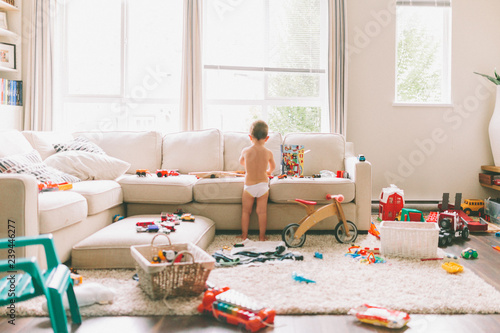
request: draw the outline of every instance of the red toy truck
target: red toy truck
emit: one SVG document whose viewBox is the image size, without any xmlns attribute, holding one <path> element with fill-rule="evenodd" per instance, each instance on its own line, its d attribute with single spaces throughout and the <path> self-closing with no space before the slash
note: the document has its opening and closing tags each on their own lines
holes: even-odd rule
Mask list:
<svg viewBox="0 0 500 333">
<path fill-rule="evenodd" d="M 438 224 L 440 228 L 439 239 L 439 246 L 442 247 L 450 244 L 458 234 L 460 236 L 464 239 L 468 239 L 469 235 L 469 230 L 467 222 L 455 211 L 446 211 L 439 214 Z"/>
<path fill-rule="evenodd" d="M 204 295 L 202 303 L 198 307 L 198 311 L 207 314 L 211 314 L 216 318 L 220 320 L 239 327 L 251 332 L 256 332 L 266 327 L 274 322 L 275 314 L 275 310 L 263 307 L 251 300 L 245 295 L 230 289 L 228 286 L 223 288 L 212 288 L 207 290 Z"/>
</svg>

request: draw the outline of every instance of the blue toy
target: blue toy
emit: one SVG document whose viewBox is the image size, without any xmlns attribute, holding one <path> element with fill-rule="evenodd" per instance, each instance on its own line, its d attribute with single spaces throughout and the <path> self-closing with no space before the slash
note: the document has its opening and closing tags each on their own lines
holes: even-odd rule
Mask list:
<svg viewBox="0 0 500 333">
<path fill-rule="evenodd" d="M 306 278 L 302 275 L 295 272 L 292 273 L 292 278 L 296 281 L 301 282 L 312 283 L 316 283 L 316 281 L 309 279 Z"/>
<path fill-rule="evenodd" d="M 315 252 L 314 257 L 319 259 L 323 259 L 323 254 L 318 252 Z"/>
</svg>

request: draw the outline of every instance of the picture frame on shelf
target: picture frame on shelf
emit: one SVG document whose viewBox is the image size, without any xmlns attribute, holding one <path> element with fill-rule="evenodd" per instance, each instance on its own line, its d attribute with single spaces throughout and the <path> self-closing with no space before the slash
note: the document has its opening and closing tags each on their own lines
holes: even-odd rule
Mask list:
<svg viewBox="0 0 500 333">
<path fill-rule="evenodd" d="M 0 10 L 0 28 L 7 30 L 8 30 L 7 12 L 1 12 Z"/>
<path fill-rule="evenodd" d="M 14 44 L 0 42 L 0 69 L 5 68 L 15 70 L 16 68 L 16 45 Z"/>
<path fill-rule="evenodd" d="M 0 12 L 0 28 L 7 30 L 8 29 L 7 18 L 7 14 L 4 12 Z"/>
</svg>

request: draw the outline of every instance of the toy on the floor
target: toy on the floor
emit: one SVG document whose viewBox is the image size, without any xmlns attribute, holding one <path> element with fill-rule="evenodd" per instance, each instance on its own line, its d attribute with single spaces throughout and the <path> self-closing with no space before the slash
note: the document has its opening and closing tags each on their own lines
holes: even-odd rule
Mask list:
<svg viewBox="0 0 500 333">
<path fill-rule="evenodd" d="M 442 203 L 438 205 L 440 212 L 456 212 L 463 221 L 467 223 L 469 232 L 483 232 L 488 230 L 488 225 L 487 221 L 481 218 L 477 221 L 473 220 L 464 210 L 460 209 L 462 206 L 461 202 L 462 198 L 462 193 L 456 193 L 455 198 L 455 205 L 448 204 L 449 197 L 449 193 L 443 193 Z M 484 211 L 483 209 L 479 215 L 484 215 Z M 467 209 L 467 205 L 463 207 Z M 489 219 L 488 218 L 485 214 L 485 218 Z"/>
<path fill-rule="evenodd" d="M 115 222 L 119 221 L 120 220 L 124 219 L 124 216 L 122 216 L 118 214 L 116 214 L 115 216 L 114 214 L 112 221 Z"/>
<path fill-rule="evenodd" d="M 458 213 L 454 211 L 446 211 L 439 214 L 438 223 L 440 228 L 438 246 L 442 247 L 450 245 L 457 235 L 462 237 L 464 240 L 468 239 L 469 235 L 468 223 L 460 217 Z"/>
<path fill-rule="evenodd" d="M 313 280 L 308 278 L 305 278 L 303 275 L 296 272 L 292 272 L 292 276 L 293 280 L 297 281 L 298 282 L 304 282 L 308 284 L 309 283 L 315 283 L 317 282 Z"/>
<path fill-rule="evenodd" d="M 400 189 L 395 185 L 391 183 L 390 187 L 384 188 L 382 189 L 380 197 L 378 221 L 395 221 L 398 214 L 404 206 L 405 203 L 404 198 L 404 191 Z"/>
<path fill-rule="evenodd" d="M 493 249 L 498 250 L 496 251 L 500 251 L 500 246 L 497 246 L 491 245 Z"/>
<path fill-rule="evenodd" d="M 116 295 L 116 291 L 101 284 L 97 283 L 86 283 L 81 285 L 74 288 L 74 290 L 79 307 L 89 306 L 95 304 L 108 304 L 112 303 Z M 65 292 L 63 300 L 63 304 L 65 309 L 69 309 L 67 297 Z M 45 300 L 41 307 L 45 311 L 47 311 L 47 303 Z"/>
<path fill-rule="evenodd" d="M 400 212 L 397 217 L 398 222 L 399 221 L 404 221 L 421 222 L 425 222 L 424 215 L 422 211 L 415 209 L 406 208 L 402 208 Z"/>
<path fill-rule="evenodd" d="M 464 249 L 461 253 L 461 256 L 465 259 L 474 259 L 478 258 L 478 254 L 476 250 L 469 247 L 469 248 Z"/>
<path fill-rule="evenodd" d="M 272 326 L 276 314 L 275 310 L 262 306 L 243 294 L 235 291 L 227 287 L 222 288 L 210 288 L 205 292 L 202 303 L 198 307 L 199 312 L 212 315 L 219 320 L 234 325 L 238 326 L 250 332 L 256 332 L 268 326 Z"/>
<path fill-rule="evenodd" d="M 316 224 L 331 216 L 337 216 L 338 221 L 339 221 L 335 228 L 334 233 L 337 240 L 341 243 L 351 243 L 355 241 L 358 233 L 356 225 L 352 222 L 346 220 L 343 209 L 340 204 L 344 199 L 343 195 L 332 195 L 328 194 L 326 198 L 333 201 L 332 203 L 323 206 L 316 210 L 314 206 L 318 203 L 312 201 L 308 201 L 299 199 L 295 199 L 295 202 L 304 207 L 306 211 L 307 215 L 297 223 L 293 223 L 286 226 L 282 232 L 282 238 L 288 247 L 299 247 L 304 244 L 306 237 L 305 233 Z"/>
<path fill-rule="evenodd" d="M 390 328 L 401 328 L 409 322 L 410 318 L 409 314 L 399 311 L 390 309 L 368 304 L 363 304 L 363 305 L 353 308 L 348 311 L 348 314 L 356 316 L 356 318 L 362 322 L 379 326 L 384 326 Z"/>
<path fill-rule="evenodd" d="M 314 255 L 315 258 L 319 259 L 323 259 L 323 254 L 319 252 L 315 252 Z"/>
<path fill-rule="evenodd" d="M 367 247 L 363 248 L 359 246 L 354 245 L 348 248 L 348 252 L 344 255 L 350 257 L 354 259 L 358 259 L 360 263 L 370 264 L 375 263 L 384 263 L 387 261 L 382 257 L 380 255 L 380 248 L 375 248 L 371 249 Z"/>
<path fill-rule="evenodd" d="M 378 239 L 380 239 L 380 233 L 376 227 L 373 221 L 371 221 L 370 228 L 368 231 L 370 234 L 374 236 Z"/>
<path fill-rule="evenodd" d="M 447 272 L 451 274 L 455 274 L 463 271 L 463 266 L 455 262 L 446 262 L 442 264 L 442 268 L 446 270 Z"/>
</svg>

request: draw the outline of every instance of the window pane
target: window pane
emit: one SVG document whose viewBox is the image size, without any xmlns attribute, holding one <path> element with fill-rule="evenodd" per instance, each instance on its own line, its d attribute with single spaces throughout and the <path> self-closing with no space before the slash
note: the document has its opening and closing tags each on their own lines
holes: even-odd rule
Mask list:
<svg viewBox="0 0 500 333">
<path fill-rule="evenodd" d="M 205 107 L 204 120 L 204 128 L 218 128 L 223 131 L 233 131 L 248 132 L 252 122 L 258 119 L 263 119 L 262 107 L 255 105 L 210 105 Z"/>
<path fill-rule="evenodd" d="M 301 74 L 279 73 L 271 73 L 269 76 L 268 93 L 270 97 L 309 97 L 320 98 L 320 74 L 306 74 L 308 75 Z"/>
<path fill-rule="evenodd" d="M 205 81 L 206 82 L 205 86 L 206 98 L 211 100 L 213 99 L 218 100 L 222 99 L 241 100 L 264 99 L 264 74 L 261 72 L 241 71 L 231 70 L 206 70 Z"/>
<path fill-rule="evenodd" d="M 182 25 L 183 1 L 144 0 L 128 0 L 127 73 L 127 89 L 126 94 L 130 97 L 137 99 L 142 98 L 168 98 L 179 99 L 180 92 L 182 61 Z"/>
<path fill-rule="evenodd" d="M 284 106 L 282 107 L 273 107 L 270 112 L 268 122 L 271 131 L 283 133 L 300 132 L 321 132 L 321 108 L 317 107 L 296 107 Z"/>
<path fill-rule="evenodd" d="M 104 1 L 92 0 L 84 1 L 66 1 L 66 20 L 65 25 L 66 39 L 67 71 L 68 93 L 80 95 L 85 94 L 100 95 L 119 94 L 121 87 L 121 5 L 121 0 L 110 0 Z"/>
<path fill-rule="evenodd" d="M 397 53 L 396 102 L 450 103 L 450 77 L 449 73 L 450 61 L 450 7 L 410 6 L 397 6 Z"/>
</svg>

